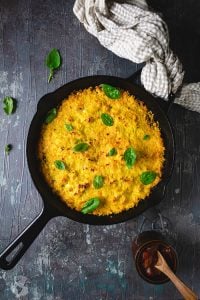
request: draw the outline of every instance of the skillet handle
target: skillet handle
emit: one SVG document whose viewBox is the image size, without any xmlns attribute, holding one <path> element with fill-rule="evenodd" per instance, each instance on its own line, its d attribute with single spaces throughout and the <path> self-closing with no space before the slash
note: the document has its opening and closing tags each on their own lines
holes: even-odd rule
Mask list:
<svg viewBox="0 0 200 300">
<path fill-rule="evenodd" d="M 162 97 L 160 100 L 161 100 L 160 102 L 161 106 L 165 112 L 167 114 L 168 114 L 171 108 L 173 103 L 174 103 L 175 98 L 175 94 L 171 93 L 168 97 L 168 100 L 167 101 L 163 101 Z M 142 67 L 139 69 L 133 74 L 127 78 L 125 79 L 132 83 L 133 82 L 138 81 L 140 86 L 141 84 L 140 77 L 142 70 L 143 67 Z"/>
<path fill-rule="evenodd" d="M 144 217 L 149 220 L 149 221 L 153 223 L 158 217 L 160 212 L 161 211 L 157 208 L 155 207 L 151 207 L 143 213 Z"/>
<path fill-rule="evenodd" d="M 54 215 L 48 210 L 44 208 L 38 216 L 19 234 L 7 247 L 0 255 L 0 268 L 7 270 L 11 269 L 15 266 L 26 251 L 45 226 L 50 219 L 54 217 Z"/>
<path fill-rule="evenodd" d="M 160 218 L 161 213 L 159 208 L 155 206 L 163 199 L 163 198 L 165 194 L 166 187 L 166 183 L 162 185 L 161 184 L 157 191 L 154 191 L 154 200 L 153 198 L 154 203 L 152 202 L 153 205 L 148 209 L 143 212 L 144 217 L 149 220 L 152 224 L 156 221 L 156 219 Z"/>
</svg>

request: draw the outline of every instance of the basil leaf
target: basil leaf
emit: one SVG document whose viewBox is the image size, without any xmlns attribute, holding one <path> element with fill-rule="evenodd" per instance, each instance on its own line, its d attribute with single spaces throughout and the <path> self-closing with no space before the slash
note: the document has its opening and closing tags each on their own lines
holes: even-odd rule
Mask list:
<svg viewBox="0 0 200 300">
<path fill-rule="evenodd" d="M 9 144 L 5 146 L 5 152 L 8 156 L 9 154 L 12 149 L 12 145 L 10 144 Z"/>
<path fill-rule="evenodd" d="M 147 172 L 143 172 L 140 176 L 140 181 L 145 185 L 147 185 L 153 182 L 157 176 L 157 174 L 153 171 L 145 171 Z"/>
<path fill-rule="evenodd" d="M 72 124 L 65 124 L 65 127 L 67 131 L 72 131 L 73 129 L 73 128 Z"/>
<path fill-rule="evenodd" d="M 100 204 L 100 199 L 97 197 L 93 198 L 92 198 L 85 203 L 81 211 L 84 214 L 90 213 L 94 211 Z"/>
<path fill-rule="evenodd" d="M 3 108 L 4 112 L 8 115 L 12 114 L 14 110 L 14 99 L 8 96 L 4 98 L 3 103 Z"/>
<path fill-rule="evenodd" d="M 100 87 L 101 85 L 102 89 L 106 95 L 108 97 L 112 99 L 119 99 L 121 95 L 121 94 L 120 90 L 110 85 L 106 84 L 101 84 Z"/>
<path fill-rule="evenodd" d="M 57 109 L 56 108 L 52 108 L 47 114 L 45 121 L 46 125 L 47 124 L 51 123 L 56 117 L 57 115 Z"/>
<path fill-rule="evenodd" d="M 103 186 L 104 182 L 104 177 L 102 176 L 96 175 L 93 180 L 93 185 L 95 189 L 99 189 Z"/>
<path fill-rule="evenodd" d="M 124 159 L 126 163 L 126 165 L 130 170 L 134 164 L 136 160 L 137 155 L 136 154 L 135 150 L 131 147 L 127 149 L 124 153 Z"/>
<path fill-rule="evenodd" d="M 57 169 L 61 170 L 65 170 L 66 168 L 66 166 L 64 162 L 60 160 L 56 160 L 55 162 L 54 160 L 54 164 Z"/>
<path fill-rule="evenodd" d="M 101 119 L 103 123 L 107 126 L 112 126 L 114 124 L 114 120 L 113 119 L 109 114 L 104 113 L 102 114 L 101 115 Z"/>
<path fill-rule="evenodd" d="M 89 146 L 87 143 L 80 143 L 76 145 L 75 145 L 73 149 L 75 152 L 84 152 L 88 150 Z"/>
<path fill-rule="evenodd" d="M 53 77 L 54 74 L 54 70 L 60 67 L 61 63 L 61 59 L 59 51 L 56 49 L 52 49 L 48 54 L 46 60 L 46 66 L 50 69 L 50 73 L 48 79 L 48 83 L 50 82 Z"/>
<path fill-rule="evenodd" d="M 150 135 L 146 134 L 145 134 L 143 138 L 143 140 L 149 140 L 150 139 Z"/>
<path fill-rule="evenodd" d="M 117 154 L 117 150 L 114 148 L 113 148 L 108 152 L 108 156 L 113 156 Z"/>
</svg>

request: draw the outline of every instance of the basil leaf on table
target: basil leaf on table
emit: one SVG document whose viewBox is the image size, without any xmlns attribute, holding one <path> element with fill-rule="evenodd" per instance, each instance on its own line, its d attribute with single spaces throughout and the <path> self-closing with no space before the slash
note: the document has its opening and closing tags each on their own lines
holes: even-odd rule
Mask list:
<svg viewBox="0 0 200 300">
<path fill-rule="evenodd" d="M 126 165 L 130 170 L 134 164 L 136 160 L 137 155 L 136 154 L 135 150 L 131 147 L 127 149 L 124 153 L 124 159 L 126 163 Z"/>
<path fill-rule="evenodd" d="M 9 154 L 12 149 L 12 145 L 10 144 L 9 144 L 5 146 L 5 152 L 8 156 Z"/>
<path fill-rule="evenodd" d="M 121 94 L 120 90 L 110 85 L 106 84 L 101 84 L 100 87 L 101 85 L 102 89 L 106 95 L 108 97 L 112 99 L 119 99 L 121 95 Z"/>
<path fill-rule="evenodd" d="M 50 73 L 48 79 L 48 83 L 50 82 L 53 77 L 54 73 L 54 71 L 60 67 L 61 63 L 61 58 L 60 54 L 58 50 L 54 48 L 54 49 L 51 50 L 48 54 L 46 60 L 46 66 L 50 69 Z"/>
<path fill-rule="evenodd" d="M 57 109 L 56 108 L 52 108 L 47 114 L 45 121 L 46 125 L 47 124 L 51 123 L 56 117 L 57 115 Z"/>
<path fill-rule="evenodd" d="M 87 143 L 80 143 L 76 145 L 75 145 L 73 149 L 75 152 L 84 152 L 88 150 L 89 146 Z"/>
<path fill-rule="evenodd" d="M 65 124 L 65 127 L 67 131 L 72 131 L 73 129 L 73 128 L 72 124 Z"/>
<path fill-rule="evenodd" d="M 93 185 L 95 189 L 100 189 L 103 185 L 104 184 L 104 180 L 103 176 L 97 175 L 96 175 L 93 180 Z"/>
<path fill-rule="evenodd" d="M 65 170 L 66 168 L 66 166 L 64 162 L 60 160 L 56 160 L 54 163 L 55 167 L 60 170 Z"/>
<path fill-rule="evenodd" d="M 117 152 L 116 148 L 112 148 L 108 153 L 108 156 L 113 156 L 117 154 Z"/>
<path fill-rule="evenodd" d="M 14 110 L 14 99 L 8 96 L 4 98 L 3 103 L 3 108 L 4 112 L 8 115 L 12 114 Z"/>
<path fill-rule="evenodd" d="M 145 171 L 147 172 L 143 172 L 140 176 L 140 181 L 145 185 L 147 185 L 153 182 L 157 176 L 156 172 L 152 171 Z"/>
<path fill-rule="evenodd" d="M 103 123 L 107 126 L 113 126 L 114 122 L 113 118 L 108 114 L 104 113 L 101 114 L 101 119 Z"/>
<path fill-rule="evenodd" d="M 92 213 L 100 204 L 100 199 L 97 197 L 93 198 L 92 198 L 85 203 L 81 211 L 83 214 Z"/>
</svg>

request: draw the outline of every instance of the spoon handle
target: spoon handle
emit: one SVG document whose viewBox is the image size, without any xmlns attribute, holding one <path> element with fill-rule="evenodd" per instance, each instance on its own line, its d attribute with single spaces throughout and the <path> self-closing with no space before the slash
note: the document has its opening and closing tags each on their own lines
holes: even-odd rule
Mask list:
<svg viewBox="0 0 200 300">
<path fill-rule="evenodd" d="M 184 298 L 186 300 L 198 300 L 198 296 L 189 288 L 172 272 L 170 268 L 166 268 L 168 269 L 165 269 L 165 273 L 173 283 L 179 291 Z"/>
</svg>

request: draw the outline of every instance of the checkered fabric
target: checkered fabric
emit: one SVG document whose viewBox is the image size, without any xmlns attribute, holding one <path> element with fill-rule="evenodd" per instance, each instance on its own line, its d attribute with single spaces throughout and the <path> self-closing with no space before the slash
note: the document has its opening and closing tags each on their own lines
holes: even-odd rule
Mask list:
<svg viewBox="0 0 200 300">
<path fill-rule="evenodd" d="M 169 37 L 167 25 L 158 14 L 149 10 L 145 0 L 126 0 L 122 1 L 96 0 L 76 0 L 74 6 L 73 11 L 82 24 L 83 23 L 87 31 L 96 37 L 102 45 L 119 56 L 130 60 L 135 63 L 146 63 L 142 70 L 141 77 L 141 81 L 145 89 L 157 96 L 167 99 L 170 93 L 175 94 L 182 83 L 184 74 L 180 61 L 174 54 L 169 47 Z M 200 83 L 185 85 L 178 94 L 175 102 L 193 110 L 200 112 Z"/>
</svg>

